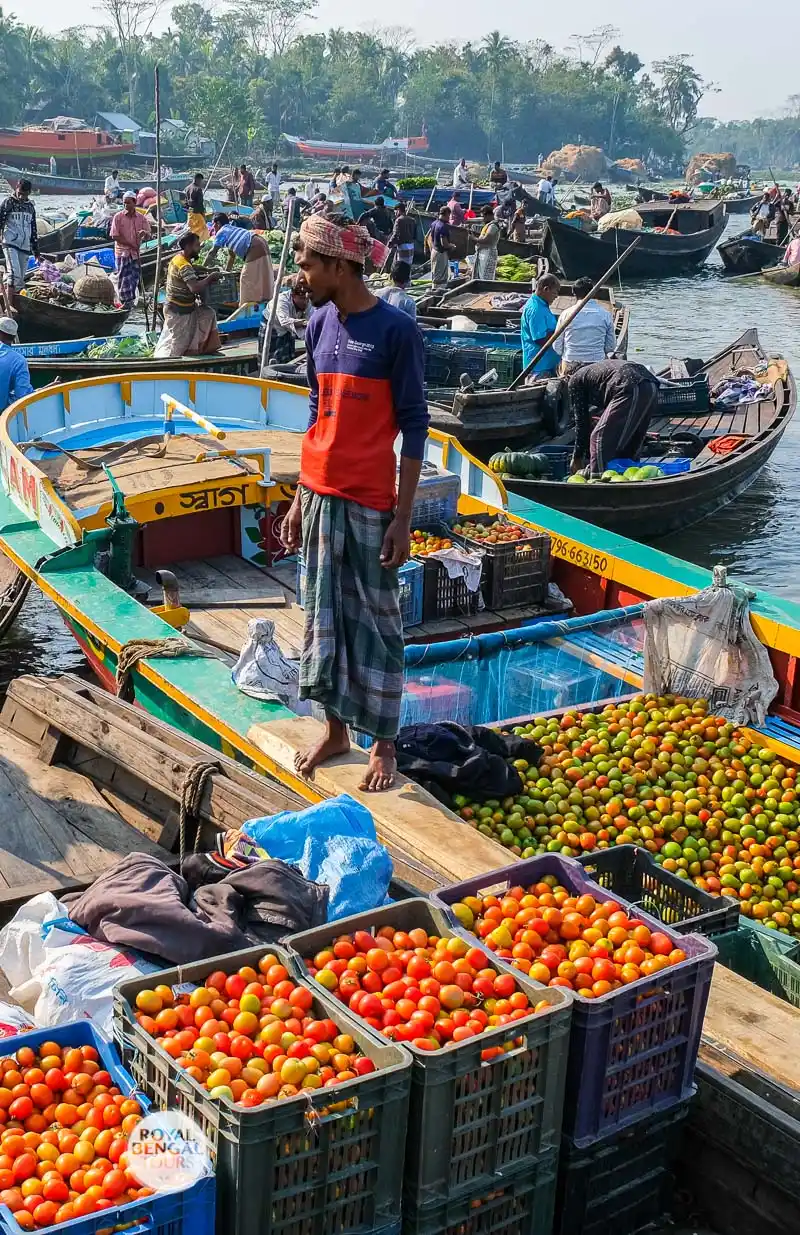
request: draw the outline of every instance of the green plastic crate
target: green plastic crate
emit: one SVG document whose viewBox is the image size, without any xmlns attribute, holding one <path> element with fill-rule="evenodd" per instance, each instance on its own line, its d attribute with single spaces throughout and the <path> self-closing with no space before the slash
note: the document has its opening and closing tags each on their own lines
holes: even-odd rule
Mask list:
<svg viewBox="0 0 800 1235">
<path fill-rule="evenodd" d="M 498 371 L 498 387 L 506 387 L 518 376 L 522 369 L 522 360 L 523 354 L 521 349 L 489 349 L 486 355 L 486 373 L 494 368 Z"/>
<path fill-rule="evenodd" d="M 796 1007 L 800 1009 L 800 942 L 741 917 L 738 929 L 714 937 L 719 953 L 719 961 L 736 973 Z"/>
</svg>

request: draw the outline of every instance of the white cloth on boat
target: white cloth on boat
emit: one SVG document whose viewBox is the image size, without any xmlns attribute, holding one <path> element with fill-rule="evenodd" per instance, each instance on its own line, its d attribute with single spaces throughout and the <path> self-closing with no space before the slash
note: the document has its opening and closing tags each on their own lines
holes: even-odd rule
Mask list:
<svg viewBox="0 0 800 1235">
<path fill-rule="evenodd" d="M 248 621 L 248 638 L 231 673 L 233 683 L 241 691 L 251 697 L 269 702 L 279 702 L 296 713 L 307 715 L 311 713 L 310 703 L 298 701 L 299 660 L 286 657 L 275 640 L 275 623 L 268 619 L 258 618 Z"/>
<path fill-rule="evenodd" d="M 723 568 L 715 567 L 713 585 L 691 596 L 651 600 L 645 607 L 645 626 L 643 691 L 660 696 L 669 693 L 691 698 L 707 699 L 711 713 L 722 715 L 735 725 L 762 725 L 778 687 L 766 649 L 751 628 L 749 602 L 756 594 L 739 585 L 727 585 Z"/>
<path fill-rule="evenodd" d="M 483 554 L 473 553 L 458 546 L 437 551 L 426 556 L 431 560 L 438 560 L 442 563 L 451 579 L 464 578 L 468 591 L 473 592 L 479 590 L 483 566 Z"/>
</svg>

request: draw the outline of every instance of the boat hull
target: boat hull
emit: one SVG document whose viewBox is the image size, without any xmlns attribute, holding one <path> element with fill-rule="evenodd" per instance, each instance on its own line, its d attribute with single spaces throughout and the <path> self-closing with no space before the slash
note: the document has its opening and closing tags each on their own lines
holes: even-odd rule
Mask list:
<svg viewBox="0 0 800 1235">
<path fill-rule="evenodd" d="M 740 197 L 735 197 L 722 199 L 727 215 L 744 215 L 749 213 L 752 208 L 760 199 L 760 195 L 756 194 Z"/>
<path fill-rule="evenodd" d="M 117 334 L 128 317 L 128 310 L 99 311 L 68 309 L 26 296 L 14 295 L 14 306 L 17 316 L 20 343 L 62 339 L 79 339 Z"/>
<path fill-rule="evenodd" d="M 544 254 L 570 279 L 584 277 L 601 278 L 622 252 L 630 246 L 636 237 L 642 237 L 639 244 L 622 266 L 624 278 L 660 278 L 679 275 L 704 263 L 719 240 L 725 228 L 725 218 L 720 206 L 714 213 L 717 221 L 711 226 L 700 231 L 679 235 L 645 233 L 620 229 L 610 229 L 602 235 L 586 232 L 556 220 L 548 220 L 545 227 Z"/>
<path fill-rule="evenodd" d="M 800 265 L 795 265 L 791 266 L 776 266 L 772 268 L 762 270 L 762 277 L 768 282 L 774 285 L 790 287 L 800 287 Z"/>
<path fill-rule="evenodd" d="M 726 271 L 731 274 L 748 274 L 757 273 L 767 267 L 777 264 L 783 256 L 784 247 L 757 238 L 735 237 L 718 245 L 717 249 Z"/>
<path fill-rule="evenodd" d="M 22 171 L 16 167 L 0 164 L 0 173 L 13 183 L 22 176 L 30 180 L 34 191 L 50 195 L 103 194 L 105 179 L 76 177 L 49 174 L 26 169 Z M 145 187 L 156 188 L 156 180 L 155 176 L 119 181 L 124 191 L 129 189 L 136 192 Z M 162 182 L 162 187 L 183 190 L 188 182 L 188 175 L 183 173 Z"/>
<path fill-rule="evenodd" d="M 134 142 L 118 142 L 108 133 L 102 130 L 86 129 L 66 130 L 26 129 L 16 130 L 0 129 L 0 161 L 14 160 L 14 166 L 2 169 L 4 175 L 10 170 L 19 174 L 18 163 L 24 160 L 46 162 L 52 157 L 61 162 L 75 162 L 81 159 L 93 162 L 114 160 L 134 150 Z"/>
</svg>

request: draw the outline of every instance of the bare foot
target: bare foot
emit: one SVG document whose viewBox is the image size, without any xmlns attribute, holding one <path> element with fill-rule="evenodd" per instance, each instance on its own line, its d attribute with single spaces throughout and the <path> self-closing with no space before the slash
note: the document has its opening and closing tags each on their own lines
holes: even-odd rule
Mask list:
<svg viewBox="0 0 800 1235">
<path fill-rule="evenodd" d="M 374 741 L 371 749 L 368 768 L 363 780 L 358 787 L 362 790 L 377 792 L 388 790 L 394 783 L 397 770 L 397 766 L 394 742 L 386 740 Z"/>
<path fill-rule="evenodd" d="M 326 760 L 338 755 L 347 754 L 350 749 L 350 743 L 346 727 L 340 724 L 333 724 L 329 721 L 326 725 L 325 733 L 319 741 L 303 752 L 299 752 L 295 758 L 295 768 L 302 776 L 308 776 L 320 764 Z"/>
</svg>

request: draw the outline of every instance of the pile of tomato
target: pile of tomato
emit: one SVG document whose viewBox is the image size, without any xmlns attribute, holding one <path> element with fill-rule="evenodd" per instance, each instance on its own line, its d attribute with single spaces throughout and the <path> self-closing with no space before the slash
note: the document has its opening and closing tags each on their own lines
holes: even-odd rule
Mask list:
<svg viewBox="0 0 800 1235">
<path fill-rule="evenodd" d="M 349 1009 L 390 1040 L 409 1042 L 419 1050 L 432 1051 L 482 1035 L 500 1026 L 511 1025 L 551 1006 L 546 1000 L 532 1004 L 512 974 L 499 972 L 485 951 L 458 937 L 439 937 L 420 927 L 403 932 L 385 924 L 373 934 L 362 930 L 333 939 L 331 945 L 304 961 L 310 975 L 327 990 L 335 994 Z M 510 1043 L 482 1051 L 483 1059 L 491 1059 L 514 1045 Z"/>
<path fill-rule="evenodd" d="M 0 1062 L 0 1202 L 11 1210 L 20 1229 L 35 1230 L 94 1214 L 153 1194 L 141 1185 L 128 1169 L 127 1138 L 143 1116 L 138 1101 L 121 1093 L 92 1046 L 66 1048 L 53 1041 L 43 1043 L 38 1052 L 26 1046 Z"/>
<path fill-rule="evenodd" d="M 374 1071 L 377 1065 L 360 1051 L 351 1035 L 342 1031 L 333 1020 L 314 1015 L 312 990 L 295 983 L 274 954 L 265 954 L 256 967 L 245 966 L 230 975 L 221 970 L 210 973 L 202 985 L 189 992 L 176 993 L 171 987 L 162 985 L 140 991 L 136 998 L 137 1022 L 181 1068 L 211 1093 L 211 1097 L 251 1108 L 313 1090 L 331 1088 Z"/>
</svg>

